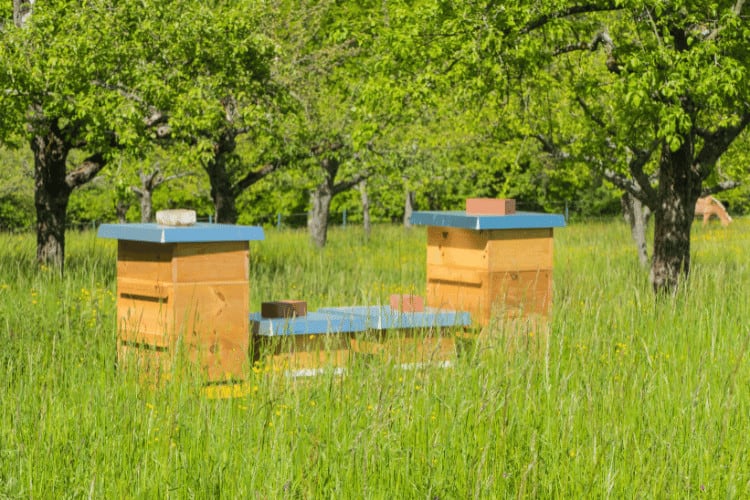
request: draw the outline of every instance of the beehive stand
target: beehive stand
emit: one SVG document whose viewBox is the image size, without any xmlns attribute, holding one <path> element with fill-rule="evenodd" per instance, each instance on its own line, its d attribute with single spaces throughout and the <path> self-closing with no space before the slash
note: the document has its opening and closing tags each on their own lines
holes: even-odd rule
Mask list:
<svg viewBox="0 0 750 500">
<path fill-rule="evenodd" d="M 207 383 L 242 379 L 247 368 L 249 340 L 248 320 L 249 306 L 249 241 L 264 239 L 263 229 L 259 227 L 200 223 L 184 227 L 173 227 L 154 224 L 106 224 L 99 227 L 98 237 L 118 239 L 117 282 L 117 342 L 118 362 L 125 364 L 134 361 L 157 377 L 170 370 L 178 346 L 182 348 L 190 361 L 200 367 Z"/>
<path fill-rule="evenodd" d="M 427 305 L 438 309 L 467 311 L 480 326 L 487 326 L 494 314 L 515 317 L 531 315 L 547 316 L 551 304 L 553 255 L 553 228 L 566 225 L 562 215 L 519 212 L 508 215 L 473 215 L 460 211 L 424 211 L 412 213 L 411 224 L 427 226 Z"/>
<path fill-rule="evenodd" d="M 251 313 L 249 317 L 251 330 L 253 335 L 253 363 L 259 363 L 265 368 L 295 372 L 313 372 L 326 368 L 343 368 L 348 364 L 350 351 L 349 339 L 353 333 L 365 331 L 365 321 L 357 317 L 350 318 L 338 315 L 318 311 L 306 313 L 305 316 L 285 318 L 265 318 L 259 313 Z"/>
<path fill-rule="evenodd" d="M 394 309 L 386 304 L 379 306 L 357 306 L 320 308 L 321 312 L 364 322 L 365 329 L 352 335 L 350 342 L 352 351 L 357 354 L 382 356 L 392 361 L 403 363 L 423 363 L 448 361 L 456 355 L 455 333 L 470 324 L 470 316 L 466 312 L 431 309 L 420 311 L 405 311 Z"/>
</svg>

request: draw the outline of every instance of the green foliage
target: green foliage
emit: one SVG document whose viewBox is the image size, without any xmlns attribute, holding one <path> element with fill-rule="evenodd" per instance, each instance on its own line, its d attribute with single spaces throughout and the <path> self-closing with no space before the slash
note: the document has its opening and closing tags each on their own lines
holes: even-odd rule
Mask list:
<svg viewBox="0 0 750 500">
<path fill-rule="evenodd" d="M 302 214 L 309 208 L 309 191 L 325 177 L 317 152 L 332 144 L 343 145 L 333 153 L 341 162 L 336 181 L 348 181 L 367 172 L 372 214 L 378 220 L 401 220 L 406 191 L 416 191 L 419 208 L 459 209 L 467 196 L 515 197 L 522 208 L 560 212 L 567 203 L 584 216 L 616 212 L 619 193 L 601 182 L 605 168 L 630 177 L 628 162 L 638 150 L 653 152 L 644 174 L 656 172 L 661 143 L 673 151 L 698 129 L 703 135 L 738 122 L 747 103 L 747 25 L 732 10 L 734 2 L 665 3 L 645 1 L 610 4 L 576 15 L 555 15 L 574 4 L 569 2 L 523 3 L 397 1 L 345 3 L 332 1 L 203 3 L 188 0 L 96 2 L 37 1 L 29 25 L 21 31 L 6 21 L 0 46 L 1 138 L 6 143 L 28 145 L 27 112 L 36 102 L 85 144 L 72 165 L 96 151 L 105 151 L 113 168 L 98 185 L 75 194 L 70 203 L 73 223 L 113 219 L 116 200 L 130 199 L 129 220 L 139 220 L 131 189 L 139 184 L 138 173 L 158 164 L 166 176 L 194 173 L 155 190 L 154 208 L 193 207 L 206 219 L 211 213 L 208 178 L 200 169 L 215 159 L 216 146 L 227 133 L 237 133 L 237 147 L 225 160 L 233 184 L 258 167 L 276 162 L 285 167 L 238 197 L 240 223 L 265 223 L 276 214 Z M 747 137 L 744 133 L 706 182 L 747 179 Z M 1 196 L 8 224 L 28 226 L 32 194 L 28 189 Z M 152 151 L 156 131 L 144 123 L 157 109 L 168 114 L 171 141 L 165 150 Z M 359 214 L 359 192 L 350 191 L 333 200 L 332 211 Z M 723 195 L 736 213 L 750 209 L 745 188 Z M 688 95 L 695 113 L 681 106 Z M 0 13 L 7 20 L 12 14 L 7 4 Z"/>
<path fill-rule="evenodd" d="M 34 209 L 33 186 L 31 171 L 31 159 L 21 151 L 0 148 L 0 192 L 0 230 L 8 230 L 27 229 L 31 227 L 34 221 L 33 214 Z"/>
</svg>

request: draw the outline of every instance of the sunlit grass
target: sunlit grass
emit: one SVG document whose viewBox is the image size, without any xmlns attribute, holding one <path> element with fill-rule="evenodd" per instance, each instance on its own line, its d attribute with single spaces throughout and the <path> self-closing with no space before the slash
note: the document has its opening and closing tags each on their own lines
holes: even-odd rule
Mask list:
<svg viewBox="0 0 750 500">
<path fill-rule="evenodd" d="M 728 228 L 695 226 L 690 281 L 675 297 L 656 303 L 625 226 L 619 221 L 578 224 L 555 230 L 554 304 L 549 336 L 503 330 L 448 368 L 427 367 L 405 370 L 383 362 L 357 363 L 343 376 L 330 372 L 306 379 L 291 379 L 278 372 L 249 372 L 247 396 L 223 400 L 206 399 L 193 382 L 175 380 L 156 390 L 138 382 L 137 374 L 115 369 L 115 244 L 88 233 L 69 233 L 65 278 L 34 266 L 34 236 L 0 235 L 0 495 L 14 497 L 162 498 L 167 497 L 294 498 L 643 497 L 744 497 L 750 489 L 750 368 L 748 346 L 750 221 L 738 219 Z M 310 307 L 385 303 L 391 293 L 425 293 L 425 229 L 376 226 L 368 240 L 352 225 L 331 231 L 327 249 L 313 249 L 304 232 L 266 230 L 266 241 L 251 243 L 251 310 L 258 310 L 261 301 L 291 298 L 307 300 Z"/>
</svg>

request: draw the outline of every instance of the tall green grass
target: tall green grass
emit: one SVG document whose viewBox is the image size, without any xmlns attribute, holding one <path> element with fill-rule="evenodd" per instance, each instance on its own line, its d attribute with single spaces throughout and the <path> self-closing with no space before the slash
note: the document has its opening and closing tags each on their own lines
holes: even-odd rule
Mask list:
<svg viewBox="0 0 750 500">
<path fill-rule="evenodd" d="M 343 376 L 330 372 L 299 380 L 276 373 L 248 373 L 250 395 L 226 400 L 207 399 L 192 382 L 177 380 L 155 389 L 140 384 L 136 373 L 115 369 L 115 244 L 86 232 L 69 234 L 65 278 L 34 266 L 34 236 L 0 235 L 0 496 L 50 498 L 87 496 L 95 498 L 349 498 L 648 497 L 744 497 L 750 493 L 750 355 L 748 348 L 750 221 L 738 220 L 729 228 L 694 228 L 692 276 L 677 296 L 655 302 L 625 226 L 618 221 L 578 224 L 555 230 L 554 308 L 548 335 L 499 329 L 473 353 L 444 368 L 430 366 L 406 370 L 383 362 L 356 364 Z M 386 303 L 391 293 L 424 293 L 426 236 L 424 229 L 377 226 L 368 240 L 354 227 L 332 230 L 328 248 L 314 249 L 303 232 L 267 230 L 267 241 L 251 243 L 251 310 L 258 310 L 261 301 L 288 298 L 306 299 L 310 307 Z"/>
</svg>

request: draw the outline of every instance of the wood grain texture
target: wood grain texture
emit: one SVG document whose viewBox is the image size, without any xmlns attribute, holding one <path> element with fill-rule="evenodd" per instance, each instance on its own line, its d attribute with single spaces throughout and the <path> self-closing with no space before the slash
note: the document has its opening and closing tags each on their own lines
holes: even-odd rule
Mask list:
<svg viewBox="0 0 750 500">
<path fill-rule="evenodd" d="M 187 243 L 165 244 L 120 240 L 118 244 L 118 284 L 117 307 L 119 344 L 128 346 L 128 350 L 142 349 L 150 357 L 157 356 L 150 351 L 173 353 L 178 343 L 183 346 L 189 360 L 201 369 L 208 382 L 242 379 L 248 367 L 249 335 L 249 267 L 247 242 Z"/>
<path fill-rule="evenodd" d="M 254 336 L 253 363 L 259 362 L 265 368 L 278 371 L 309 369 L 319 369 L 328 367 L 339 368 L 346 367 L 350 360 L 349 334 L 326 334 L 322 335 L 303 335 L 270 337 Z"/>
<path fill-rule="evenodd" d="M 356 335 L 351 339 L 351 347 L 353 352 L 360 355 L 377 356 L 389 362 L 402 363 L 432 363 L 453 360 L 456 356 L 456 346 L 452 329 L 435 329 L 431 330 L 417 329 L 405 329 L 401 330 L 392 330 Z"/>
<path fill-rule="evenodd" d="M 468 311 L 481 326 L 486 326 L 494 315 L 515 316 L 533 314 L 548 314 L 551 302 L 553 255 L 553 228 L 473 230 L 460 228 L 428 226 L 427 267 L 427 304 L 438 309 Z"/>
</svg>

